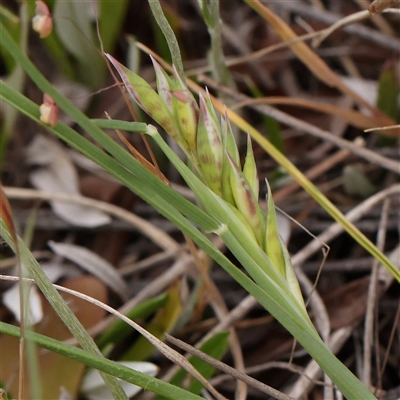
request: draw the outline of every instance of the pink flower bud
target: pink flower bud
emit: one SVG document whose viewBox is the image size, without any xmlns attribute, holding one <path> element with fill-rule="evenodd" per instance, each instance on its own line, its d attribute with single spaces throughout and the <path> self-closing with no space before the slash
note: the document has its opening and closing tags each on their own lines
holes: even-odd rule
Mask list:
<svg viewBox="0 0 400 400">
<path fill-rule="evenodd" d="M 45 38 L 51 34 L 53 26 L 52 16 L 47 5 L 44 1 L 38 0 L 40 1 L 36 1 L 36 14 L 32 21 L 33 30 L 39 33 L 41 38 Z"/>
<path fill-rule="evenodd" d="M 41 104 L 40 109 L 40 120 L 44 123 L 49 125 L 52 127 L 56 126 L 58 122 L 59 117 L 58 114 L 58 108 L 55 102 L 50 95 L 49 95 L 45 93 L 43 99 L 43 104 Z"/>
</svg>

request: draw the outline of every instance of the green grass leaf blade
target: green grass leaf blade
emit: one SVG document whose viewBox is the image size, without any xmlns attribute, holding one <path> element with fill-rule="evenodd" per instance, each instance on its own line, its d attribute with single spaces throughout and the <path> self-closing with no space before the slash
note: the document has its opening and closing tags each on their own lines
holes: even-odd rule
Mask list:
<svg viewBox="0 0 400 400">
<path fill-rule="evenodd" d="M 376 399 L 357 378 L 328 350 L 311 323 L 304 309 L 287 289 L 277 273 L 271 268 L 268 275 L 260 266 L 270 263 L 265 254 L 253 247 L 251 252 L 244 243 L 245 238 L 238 239 L 227 229 L 222 229 L 217 232 L 234 255 L 245 268 L 252 273 L 257 284 L 242 273 L 227 260 L 213 249 L 211 253 L 193 237 L 194 241 L 198 244 L 225 269 L 269 311 L 302 345 L 313 358 L 320 364 L 322 368 L 348 399 L 359 400 L 361 395 L 363 399 Z M 213 203 L 213 197 L 204 197 L 208 192 L 214 197 L 214 201 L 223 201 L 209 191 L 202 189 L 202 184 L 198 179 L 169 148 L 158 134 L 152 134 L 153 138 L 166 154 L 198 197 L 201 203 L 208 204 Z"/>
<path fill-rule="evenodd" d="M 226 332 L 220 332 L 211 338 L 201 346 L 200 350 L 218 360 L 220 360 L 225 353 L 228 347 L 228 340 L 229 334 Z M 194 366 L 206 379 L 210 379 L 214 372 L 216 368 L 205 362 L 201 360 L 194 356 L 190 361 Z M 203 386 L 201 383 L 194 379 L 192 383 L 189 388 L 189 391 L 195 394 L 199 394 L 203 388 Z"/>
<path fill-rule="evenodd" d="M 0 24 L 0 43 L 6 47 L 26 71 L 41 90 L 50 94 L 61 108 L 112 155 L 115 159 L 87 140 L 72 129 L 60 123 L 55 128 L 45 127 L 50 131 L 84 154 L 104 168 L 169 219 L 183 232 L 189 236 L 202 248 L 267 309 L 304 347 L 314 359 L 318 362 L 348 399 L 374 399 L 371 394 L 332 354 L 323 343 L 303 312 L 300 313 L 292 296 L 287 294 L 286 287 L 276 275 L 273 279 L 261 269 L 260 265 L 268 264 L 268 260 L 258 251 L 254 253 L 252 248 L 244 248 L 243 244 L 220 222 L 222 217 L 230 216 L 229 211 L 206 191 L 200 185 L 199 195 L 204 197 L 204 192 L 223 215 L 210 216 L 183 198 L 156 178 L 144 168 L 127 152 L 114 142 L 97 126 L 67 100 L 61 96 L 20 51 L 15 43 Z M 257 284 L 237 268 L 194 226 L 184 217 L 186 216 L 206 231 L 220 233 L 228 247 L 235 250 L 235 255 L 247 269 L 262 270 L 255 277 Z M 13 105 L 40 124 L 38 106 L 16 92 L 0 81 L 0 98 Z M 185 164 L 177 169 L 188 178 L 192 178 Z"/>
<path fill-rule="evenodd" d="M 102 119 L 90 119 L 94 124 L 101 128 L 106 129 L 120 130 L 130 132 L 147 133 L 147 124 L 138 122 L 132 122 L 116 120 Z"/>
<path fill-rule="evenodd" d="M 184 79 L 185 76 L 179 45 L 175 35 L 169 23 L 164 14 L 161 6 L 159 0 L 148 0 L 151 9 L 155 19 L 157 23 L 164 35 L 168 45 L 171 55 L 172 61 L 182 79 Z"/>
<path fill-rule="evenodd" d="M 191 220 L 207 231 L 218 228 L 218 224 L 215 219 L 211 217 L 163 183 L 153 175 L 128 153 L 101 131 L 101 135 L 105 135 L 102 142 L 110 153 L 114 154 L 118 162 L 75 131 L 62 123 L 58 123 L 56 127 L 52 128 L 41 123 L 39 119 L 39 107 L 28 99 L 8 86 L 0 80 L 0 98 L 18 109 L 33 120 L 47 129 L 102 167 L 145 200 L 168 218 L 173 218 L 174 214 L 179 219 L 184 218 L 177 214 L 177 207 L 184 215 L 189 215 Z M 97 125 L 92 125 L 97 129 Z"/>
<path fill-rule="evenodd" d="M 27 339 L 46 349 L 57 353 L 69 358 L 72 358 L 88 366 L 146 389 L 155 393 L 163 396 L 167 399 L 174 400 L 199 400 L 203 398 L 170 384 L 131 369 L 107 359 L 101 356 L 93 354 L 81 349 L 33 332 L 27 332 Z M 0 321 L 0 332 L 4 334 L 10 335 L 18 338 L 20 334 L 20 329 L 12 325 Z"/>
<path fill-rule="evenodd" d="M 100 351 L 93 340 L 81 324 L 77 318 L 57 291 L 53 286 L 51 282 L 22 240 L 18 237 L 18 246 L 20 259 L 22 264 L 34 279 L 37 285 L 51 305 L 57 313 L 73 335 L 78 341 L 83 348 L 89 352 L 102 356 Z M 116 400 L 128 399 L 115 378 L 104 373 L 102 377 Z M 16 250 L 14 245 L 13 238 L 6 225 L 2 215 L 0 213 L 0 234 L 14 251 Z"/>
<path fill-rule="evenodd" d="M 383 264 L 399 283 L 400 281 L 400 273 L 390 261 L 361 231 L 348 221 L 341 211 L 331 202 L 325 197 L 321 191 L 304 176 L 290 160 L 289 160 L 278 150 L 258 131 L 233 111 L 228 109 L 227 112 L 232 123 L 240 127 L 243 131 L 247 131 L 257 143 L 289 173 L 310 196 L 323 207 L 328 214 L 345 229 L 348 234 L 374 257 Z M 220 109 L 223 105 L 219 104 L 216 108 Z M 214 105 L 218 102 L 214 100 Z"/>
<path fill-rule="evenodd" d="M 76 58 L 79 71 L 77 76 L 82 78 L 82 81 L 97 90 L 103 84 L 106 68 L 104 61 L 99 53 L 93 44 L 95 43 L 96 33 L 91 21 L 90 8 L 92 5 L 86 2 L 64 1 L 57 1 L 54 6 L 53 11 L 53 17 L 55 29 L 59 39 L 64 47 Z"/>
<path fill-rule="evenodd" d="M 124 22 L 124 20 L 129 2 L 128 0 L 108 1 L 110 0 L 101 0 L 98 2 L 100 7 L 99 14 L 99 26 L 100 36 L 102 40 L 105 53 L 106 52 L 111 52 L 113 49 Z"/>
<path fill-rule="evenodd" d="M 221 332 L 211 337 L 211 338 L 198 349 L 218 360 L 220 360 L 226 351 L 228 344 L 228 338 L 229 336 L 227 332 Z M 197 370 L 207 379 L 210 379 L 215 370 L 215 367 L 191 355 L 188 359 Z M 179 369 L 175 375 L 171 378 L 170 383 L 177 386 L 181 386 L 187 374 L 186 370 Z M 189 386 L 189 391 L 195 394 L 199 394 L 204 386 L 201 383 L 194 379 Z M 155 400 L 165 400 L 165 397 L 158 396 Z"/>
<path fill-rule="evenodd" d="M 396 121 L 397 121 L 399 113 L 399 103 L 398 99 L 399 93 L 399 84 L 396 78 L 396 70 L 394 64 L 392 67 L 387 69 L 383 71 L 379 79 L 377 105 L 379 109 L 391 118 Z"/>
<path fill-rule="evenodd" d="M 106 330 L 100 336 L 96 341 L 99 348 L 102 349 L 111 343 L 115 343 L 122 340 L 124 338 L 130 333 L 133 332 L 133 328 L 128 325 L 123 321 L 118 319 Z M 145 301 L 139 304 L 131 310 L 126 313 L 126 315 L 129 319 L 134 320 L 147 318 L 148 316 L 156 311 L 165 305 L 168 300 L 168 294 L 163 294 L 158 296 L 151 299 Z"/>
</svg>

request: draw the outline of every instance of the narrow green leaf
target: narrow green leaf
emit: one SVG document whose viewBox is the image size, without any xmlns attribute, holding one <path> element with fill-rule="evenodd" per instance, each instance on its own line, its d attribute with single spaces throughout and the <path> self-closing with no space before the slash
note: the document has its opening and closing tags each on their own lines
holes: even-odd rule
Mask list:
<svg viewBox="0 0 400 400">
<path fill-rule="evenodd" d="M 92 119 L 91 121 L 99 127 L 105 129 L 121 130 L 130 132 L 147 133 L 147 124 L 139 122 L 132 122 L 116 120 L 102 119 Z"/>
<path fill-rule="evenodd" d="M 114 1 L 104 0 L 100 0 L 99 17 L 99 22 L 98 20 L 100 34 L 105 52 L 111 52 L 114 48 L 120 32 L 123 26 L 124 20 L 126 16 L 126 13 L 129 2 L 128 0 L 122 0 Z"/>
<path fill-rule="evenodd" d="M 233 87 L 235 86 L 234 81 L 230 72 L 226 65 L 223 51 L 222 40 L 222 27 L 223 27 L 219 9 L 220 7 L 220 1 L 216 0 L 212 1 L 198 0 L 199 4 L 201 8 L 204 20 L 207 26 L 211 41 L 211 49 L 209 52 L 209 57 L 213 67 L 212 71 L 215 78 L 218 82 L 224 86 Z"/>
<path fill-rule="evenodd" d="M 0 18 L 4 18 L 5 23 L 8 23 L 10 30 L 14 32 L 14 37 L 18 38 L 20 47 L 22 52 L 26 53 L 30 23 L 26 4 L 22 3 L 20 6 L 20 18 L 16 17 L 17 21 L 12 17 L 13 15 L 4 8 L 0 6 Z M 13 130 L 17 119 L 18 113 L 15 109 L 5 104 L 1 106 L 2 110 L 3 120 L 0 124 L 0 170 L 8 144 L 9 137 Z M 4 60 L 6 66 L 8 65 L 10 72 L 6 79 L 9 85 L 18 91 L 22 91 L 25 80 L 25 73 L 21 66 L 12 58 L 11 58 L 9 53 L 0 46 L 0 55 Z"/>
<path fill-rule="evenodd" d="M 88 366 L 96 369 L 102 372 L 131 383 L 153 392 L 171 400 L 199 400 L 203 398 L 158 379 L 149 376 L 129 368 L 98 355 L 93 354 L 81 349 L 33 332 L 27 332 L 27 339 L 32 341 L 43 348 L 57 353 L 69 358 L 74 359 Z M 20 329 L 12 325 L 0 321 L 0 332 L 4 334 L 10 335 L 18 338 L 20 334 Z M 122 396 L 117 399 L 127 398 Z"/>
<path fill-rule="evenodd" d="M 194 179 L 193 187 L 201 202 L 206 205 L 208 200 L 212 205 L 206 209 L 211 212 L 213 207 L 216 214 L 211 217 L 180 196 L 153 176 L 68 101 L 59 94 L 20 51 L 1 24 L 0 41 L 22 66 L 41 90 L 51 95 L 63 110 L 112 155 L 114 159 L 73 130 L 60 123 L 54 128 L 46 128 L 80 151 L 119 179 L 124 184 L 143 198 L 174 223 L 183 232 L 189 236 L 225 269 L 275 317 L 281 324 L 287 328 L 322 367 L 348 399 L 374 399 L 371 394 L 332 354 L 322 342 L 306 315 L 288 290 L 287 285 L 266 255 L 243 234 L 243 229 L 236 221 L 230 224 L 235 236 L 221 221 L 229 220 L 232 216 L 226 203 L 206 188 L 175 154 L 169 155 L 181 174 L 190 183 Z M 203 235 L 184 216 L 184 214 L 206 231 L 219 233 L 225 242 L 246 269 L 252 272 L 254 281 L 247 276 L 236 267 Z M 38 107 L 23 96 L 14 92 L 0 80 L 0 98 L 12 105 L 40 124 Z M 167 145 L 163 150 L 166 154 L 170 150 Z"/>
<path fill-rule="evenodd" d="M 93 26 L 90 7 L 93 5 L 87 2 L 65 1 L 57 1 L 54 6 L 52 14 L 53 14 L 54 26 L 58 37 L 63 45 L 76 59 L 79 72 L 76 76 L 82 79 L 82 82 L 97 90 L 103 84 L 106 68 L 106 63 L 93 44 L 96 43 L 96 32 Z"/>
<path fill-rule="evenodd" d="M 93 340 L 81 324 L 77 318 L 57 291 L 36 260 L 20 238 L 18 238 L 18 246 L 21 263 L 33 278 L 41 291 L 73 335 L 84 349 L 95 354 L 101 355 L 100 351 Z M 101 374 L 104 380 L 116 400 L 127 399 L 127 398 L 116 380 L 106 374 Z M 5 225 L 4 220 L 0 213 L 0 234 L 14 251 L 17 251 L 12 238 Z"/>
<path fill-rule="evenodd" d="M 221 332 L 211 337 L 211 338 L 198 349 L 218 360 L 220 360 L 227 350 L 229 334 L 226 332 Z M 215 367 L 191 355 L 188 360 L 206 379 L 210 379 L 215 370 Z M 175 375 L 171 378 L 170 383 L 177 386 L 181 387 L 186 376 L 187 376 L 187 372 L 180 368 Z M 204 386 L 194 378 L 189 387 L 189 391 L 195 394 L 199 394 Z M 165 397 L 158 396 L 155 400 L 164 400 Z"/>
<path fill-rule="evenodd" d="M 0 18 L 7 29 L 15 40 L 18 41 L 20 37 L 21 29 L 21 23 L 20 18 L 0 3 Z M 0 54 L 2 58 L 6 68 L 6 72 L 11 72 L 14 68 L 16 64 L 15 60 L 12 58 L 5 48 L 0 47 Z"/>
<path fill-rule="evenodd" d="M 164 14 L 161 6 L 159 0 L 148 0 L 151 9 L 155 19 L 158 25 L 162 31 L 164 35 L 171 53 L 172 62 L 176 67 L 180 76 L 184 79 L 184 70 L 178 42 L 174 33 L 169 23 Z"/>
<path fill-rule="evenodd" d="M 220 332 L 212 337 L 206 342 L 201 346 L 200 350 L 218 360 L 222 358 L 226 351 L 228 347 L 228 342 L 229 334 L 226 332 Z M 210 379 L 215 371 L 215 367 L 193 356 L 193 360 L 189 359 L 189 360 L 194 366 L 206 379 Z M 189 391 L 195 394 L 199 394 L 203 388 L 203 386 L 200 382 L 195 379 L 194 378 L 189 388 Z"/>
<path fill-rule="evenodd" d="M 104 331 L 96 341 L 97 344 L 100 349 L 103 349 L 111 343 L 115 343 L 119 342 L 125 338 L 128 334 L 134 331 L 132 327 L 128 325 L 123 321 L 118 319 L 107 329 Z M 168 294 L 162 294 L 156 297 L 145 301 L 139 304 L 131 310 L 126 313 L 127 317 L 132 320 L 144 319 L 165 305 L 168 299 Z"/>
<path fill-rule="evenodd" d="M 377 107 L 383 112 L 394 120 L 397 121 L 399 113 L 399 94 L 400 90 L 399 85 L 396 78 L 396 69 L 395 65 L 391 65 L 390 67 L 385 69 L 379 77 L 378 88 Z"/>
</svg>

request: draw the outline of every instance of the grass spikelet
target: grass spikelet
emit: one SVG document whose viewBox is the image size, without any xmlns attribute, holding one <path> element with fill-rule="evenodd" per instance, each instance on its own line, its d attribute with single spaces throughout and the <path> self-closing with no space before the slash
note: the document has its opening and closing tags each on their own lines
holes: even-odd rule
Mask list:
<svg viewBox="0 0 400 400">
<path fill-rule="evenodd" d="M 223 149 L 220 129 L 213 112 L 211 103 L 201 96 L 199 97 L 200 109 L 200 113 L 197 132 L 197 155 L 203 180 L 205 181 L 213 192 L 222 197 L 222 189 L 221 185 L 223 156 Z"/>
<path fill-rule="evenodd" d="M 275 208 L 273 201 L 270 186 L 266 180 L 267 190 L 267 211 L 266 224 L 265 247 L 265 251 L 284 276 L 286 276 L 285 259 L 282 250 L 282 244 L 279 235 L 278 227 Z"/>
<path fill-rule="evenodd" d="M 145 80 L 125 67 L 109 54 L 105 54 L 115 68 L 120 76 L 125 86 L 128 93 L 135 102 L 152 118 L 165 129 L 165 130 L 172 138 L 185 147 L 181 142 L 178 129 L 174 121 L 170 112 L 159 95 L 151 87 Z"/>
<path fill-rule="evenodd" d="M 253 230 L 258 243 L 258 244 L 262 246 L 264 239 L 264 226 L 261 210 L 258 203 L 258 199 L 255 198 L 253 191 L 245 177 L 234 163 L 228 153 L 227 158 L 231 164 L 233 173 L 230 176 L 230 183 L 234 198 L 238 209 L 244 216 L 251 226 Z"/>
<path fill-rule="evenodd" d="M 243 169 L 243 174 L 246 178 L 253 192 L 256 199 L 258 199 L 259 195 L 259 184 L 256 164 L 255 161 L 250 137 L 248 134 L 247 141 L 247 152 Z"/>
</svg>

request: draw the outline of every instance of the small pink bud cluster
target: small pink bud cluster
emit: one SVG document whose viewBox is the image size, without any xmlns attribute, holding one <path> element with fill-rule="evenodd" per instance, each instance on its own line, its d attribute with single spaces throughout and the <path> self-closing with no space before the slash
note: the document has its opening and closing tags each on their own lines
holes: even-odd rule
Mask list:
<svg viewBox="0 0 400 400">
<path fill-rule="evenodd" d="M 45 93 L 43 97 L 43 102 L 40 106 L 40 120 L 44 123 L 51 126 L 51 127 L 55 127 L 57 125 L 59 118 L 58 108 L 55 102 L 51 96 L 46 93 Z"/>
<path fill-rule="evenodd" d="M 39 33 L 41 38 L 45 38 L 51 34 L 53 27 L 53 23 L 51 14 L 47 5 L 45 2 L 40 0 L 41 1 L 36 1 L 36 14 L 32 21 L 33 30 Z"/>
</svg>

